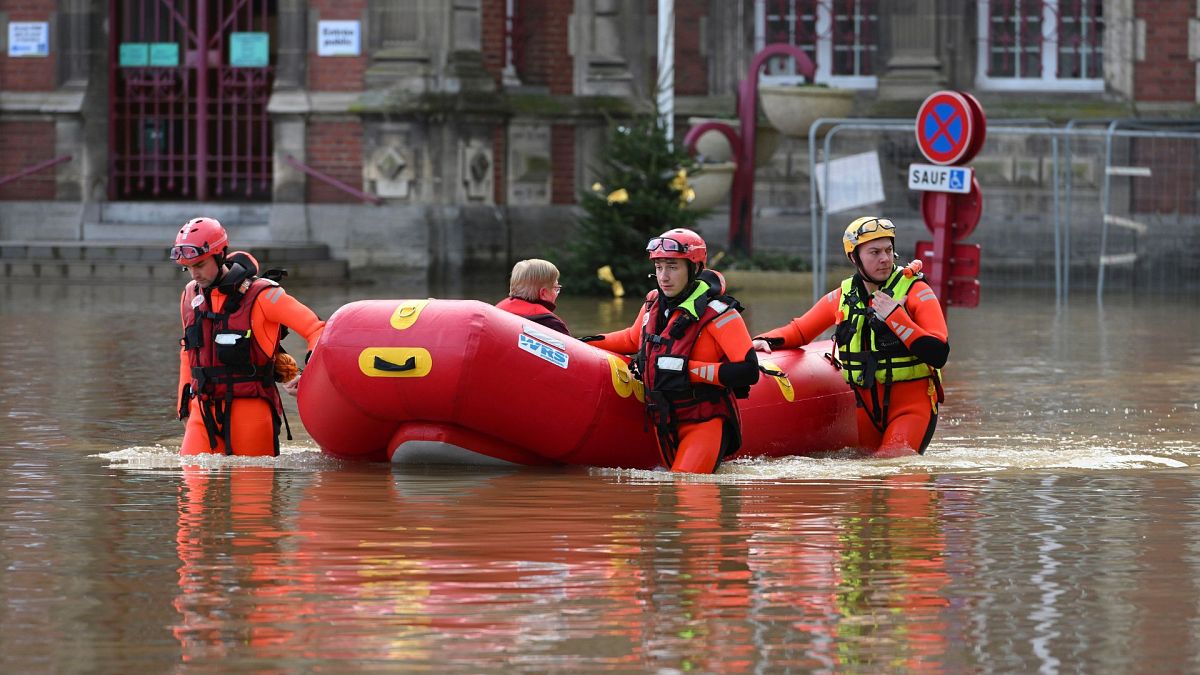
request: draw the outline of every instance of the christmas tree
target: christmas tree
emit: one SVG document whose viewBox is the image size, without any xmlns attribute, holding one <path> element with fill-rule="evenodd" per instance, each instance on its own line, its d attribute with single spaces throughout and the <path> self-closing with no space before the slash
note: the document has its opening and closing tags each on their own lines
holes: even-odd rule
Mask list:
<svg viewBox="0 0 1200 675">
<path fill-rule="evenodd" d="M 685 173 L 693 168 L 694 162 L 680 147 L 669 142 L 665 128 L 656 114 L 646 114 L 613 125 L 601 162 L 596 183 L 582 194 L 581 203 L 583 210 L 575 233 L 568 245 L 568 256 L 562 267 L 563 276 L 574 292 L 601 294 L 612 293 L 611 285 L 598 278 L 598 269 L 609 266 L 616 279 L 636 293 L 650 284 L 646 279 L 651 270 L 645 249 L 648 240 L 669 229 L 678 227 L 694 229 L 703 212 L 684 208 L 689 190 Z"/>
</svg>

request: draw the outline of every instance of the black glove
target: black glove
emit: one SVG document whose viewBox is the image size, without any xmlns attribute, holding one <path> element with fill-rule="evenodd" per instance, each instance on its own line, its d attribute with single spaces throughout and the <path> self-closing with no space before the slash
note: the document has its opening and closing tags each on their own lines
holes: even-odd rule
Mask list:
<svg viewBox="0 0 1200 675">
<path fill-rule="evenodd" d="M 770 337 L 756 336 L 751 339 L 754 340 L 763 340 L 773 349 L 782 347 L 784 343 L 784 339 L 780 337 Z"/>
<path fill-rule="evenodd" d="M 190 383 L 184 385 L 180 399 L 180 405 L 177 419 L 181 420 L 185 420 L 188 418 L 190 411 L 190 401 L 193 396 L 193 394 Z"/>
<path fill-rule="evenodd" d="M 577 339 L 583 342 L 589 342 L 602 340 L 606 337 L 603 335 L 586 335 L 588 336 L 583 336 Z"/>
</svg>

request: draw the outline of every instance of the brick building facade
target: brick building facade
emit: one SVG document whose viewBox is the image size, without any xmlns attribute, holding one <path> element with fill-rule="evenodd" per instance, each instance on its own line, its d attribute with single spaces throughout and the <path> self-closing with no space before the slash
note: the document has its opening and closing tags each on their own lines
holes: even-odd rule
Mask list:
<svg viewBox="0 0 1200 675">
<path fill-rule="evenodd" d="M 320 174 L 385 201 L 388 216 L 371 215 L 375 222 L 429 222 L 431 242 L 450 235 L 483 242 L 473 255 L 497 256 L 494 222 L 568 224 L 611 119 L 649 108 L 656 80 L 656 0 L 282 0 L 191 0 L 0 0 L 0 178 L 69 154 L 70 160 L 0 188 L 0 201 L 50 200 L 101 203 L 133 201 L 247 201 L 271 204 L 271 223 L 293 223 L 281 236 L 315 237 L 311 223 L 296 230 L 293 220 L 314 218 L 312 207 L 362 204 L 355 195 L 313 176 Z M 923 96 L 942 87 L 975 91 L 993 117 L 1025 117 L 1032 108 L 1060 120 L 1084 116 L 1195 116 L 1200 95 L 1200 0 L 975 0 L 967 3 L 944 0 L 675 0 L 675 127 L 681 137 L 690 117 L 733 116 L 735 90 L 755 52 L 768 42 L 792 42 L 817 61 L 817 81 L 856 90 L 854 116 L 910 116 Z M 207 99 L 199 103 L 199 31 L 208 32 Z M 786 84 L 798 81 L 787 62 L 771 62 L 762 83 Z M 335 249 L 371 249 L 386 232 L 357 244 L 348 236 Z M 766 204 L 774 193 L 768 168 L 758 188 Z M 325 32 L 343 30 L 359 47 L 349 49 Z M 50 37 L 44 52 L 29 41 L 41 29 Z M 197 136 L 198 108 L 210 111 L 205 132 Z M 520 245 L 522 232 L 506 235 Z"/>
</svg>

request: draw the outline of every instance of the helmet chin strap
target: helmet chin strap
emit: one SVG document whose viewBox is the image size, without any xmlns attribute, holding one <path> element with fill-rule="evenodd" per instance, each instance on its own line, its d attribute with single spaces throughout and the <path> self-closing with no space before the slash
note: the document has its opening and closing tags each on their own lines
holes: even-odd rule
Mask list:
<svg viewBox="0 0 1200 675">
<path fill-rule="evenodd" d="M 220 286 L 224 279 L 228 270 L 225 265 L 227 257 L 225 252 L 213 255 L 213 258 L 218 267 L 217 274 L 210 286 L 212 289 Z"/>
</svg>

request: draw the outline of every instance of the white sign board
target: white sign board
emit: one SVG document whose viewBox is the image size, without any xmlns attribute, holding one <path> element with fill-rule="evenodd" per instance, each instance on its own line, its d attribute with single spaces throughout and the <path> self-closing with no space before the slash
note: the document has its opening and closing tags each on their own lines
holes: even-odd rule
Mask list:
<svg viewBox="0 0 1200 675">
<path fill-rule="evenodd" d="M 356 20 L 320 20 L 317 26 L 317 56 L 361 56 L 361 22 Z"/>
<path fill-rule="evenodd" d="M 10 22 L 8 26 L 8 47 L 7 56 L 12 57 L 49 57 L 49 35 L 48 22 Z"/>
<path fill-rule="evenodd" d="M 818 195 L 826 212 L 833 213 L 881 202 L 885 199 L 878 155 L 876 150 L 864 153 L 835 159 L 828 163 L 829 187 L 825 186 L 826 168 L 825 163 L 819 163 L 815 166 Z"/>
<path fill-rule="evenodd" d="M 909 168 L 909 180 L 908 187 L 913 190 L 932 191 L 966 194 L 971 190 L 973 170 L 967 167 L 945 166 L 913 163 Z"/>
</svg>

